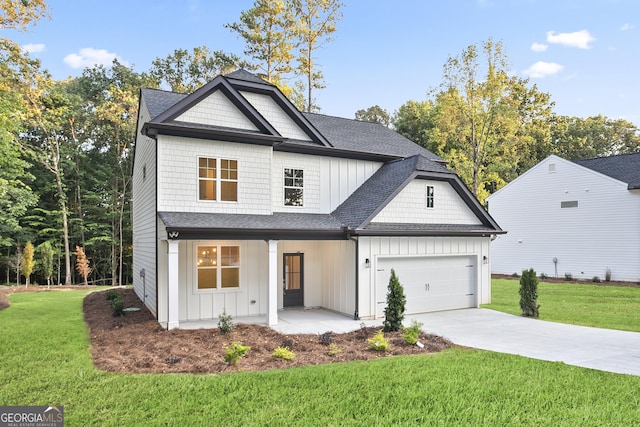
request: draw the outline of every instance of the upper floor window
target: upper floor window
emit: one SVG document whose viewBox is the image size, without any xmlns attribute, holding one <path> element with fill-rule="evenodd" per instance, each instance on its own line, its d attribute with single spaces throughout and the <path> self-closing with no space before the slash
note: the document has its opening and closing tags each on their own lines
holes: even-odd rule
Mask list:
<svg viewBox="0 0 640 427">
<path fill-rule="evenodd" d="M 426 207 L 429 208 L 433 208 L 434 206 L 434 187 L 430 185 L 426 187 Z"/>
<path fill-rule="evenodd" d="M 303 170 L 299 169 L 294 169 L 284 168 L 284 206 L 303 206 L 303 191 L 304 187 L 303 178 Z"/>
<path fill-rule="evenodd" d="M 210 158 L 198 158 L 198 170 L 199 200 L 226 201 L 237 201 L 238 173 L 237 164 L 236 160 Z"/>
</svg>

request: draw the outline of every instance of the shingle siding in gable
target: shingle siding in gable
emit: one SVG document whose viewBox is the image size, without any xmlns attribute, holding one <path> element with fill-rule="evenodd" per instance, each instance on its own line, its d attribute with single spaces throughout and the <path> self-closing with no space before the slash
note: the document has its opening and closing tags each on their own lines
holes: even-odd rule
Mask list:
<svg viewBox="0 0 640 427">
<path fill-rule="evenodd" d="M 310 141 L 309 137 L 282 109 L 270 96 L 252 93 L 242 91 L 241 94 L 281 135 L 287 138 L 299 140 Z"/>
<path fill-rule="evenodd" d="M 178 116 L 175 120 L 184 122 L 218 126 L 255 131 L 257 128 L 221 91 L 216 91 L 182 114 Z"/>
<path fill-rule="evenodd" d="M 440 224 L 482 224 L 447 182 L 416 179 L 408 184 L 396 197 L 375 216 L 372 222 L 395 223 Z M 426 186 L 434 186 L 434 208 L 426 208 Z"/>
</svg>

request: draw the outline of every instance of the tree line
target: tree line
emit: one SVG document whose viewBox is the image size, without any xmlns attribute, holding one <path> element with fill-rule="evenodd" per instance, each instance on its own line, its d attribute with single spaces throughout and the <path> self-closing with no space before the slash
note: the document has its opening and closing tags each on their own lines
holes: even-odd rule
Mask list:
<svg viewBox="0 0 640 427">
<path fill-rule="evenodd" d="M 356 119 L 370 121 L 393 127 L 397 131 L 443 158 L 462 179 L 481 202 L 488 196 L 551 154 L 555 154 L 569 160 L 574 160 L 637 152 L 640 150 L 640 133 L 634 123 L 621 119 L 611 119 L 600 115 L 586 118 L 563 116 L 555 113 L 550 94 L 542 92 L 528 80 L 510 74 L 507 55 L 502 44 L 491 39 L 468 47 L 458 55 L 449 57 L 443 67 L 443 79 L 441 84 L 428 92 L 425 101 L 406 101 L 393 115 L 377 105 L 355 112 Z"/>
<path fill-rule="evenodd" d="M 140 87 L 161 88 L 189 94 L 219 74 L 244 67 L 279 87 L 301 111 L 319 111 L 314 94 L 326 84 L 315 58 L 318 48 L 331 41 L 341 17 L 342 3 L 336 0 L 256 0 L 250 10 L 240 12 L 239 21 L 225 25 L 246 42 L 242 56 L 202 46 L 176 50 L 165 57 L 157 57 L 144 73 L 115 61 L 109 66 L 86 67 L 80 76 L 55 81 L 44 68 L 9 39 L 0 39 L 0 261 L 5 283 L 30 281 L 42 284 L 88 283 L 117 285 L 130 283 L 133 246 L 131 224 L 131 177 Z M 392 115 L 377 106 L 356 112 L 356 118 L 383 123 L 444 158 L 481 200 L 552 152 L 570 159 L 638 151 L 638 129 L 631 123 L 599 117 L 584 119 L 554 115 L 550 97 L 525 80 L 508 74 L 502 44 L 490 40 L 449 59 L 444 66 L 443 82 L 422 101 L 408 101 Z M 49 18 L 45 0 L 0 3 L 0 29 L 23 31 L 39 19 Z"/>
</svg>

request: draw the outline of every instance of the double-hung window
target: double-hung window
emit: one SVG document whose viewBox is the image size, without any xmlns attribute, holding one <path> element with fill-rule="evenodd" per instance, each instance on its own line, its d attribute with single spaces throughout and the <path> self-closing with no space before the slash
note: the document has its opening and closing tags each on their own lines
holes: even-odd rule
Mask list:
<svg viewBox="0 0 640 427">
<path fill-rule="evenodd" d="M 303 206 L 303 192 L 304 188 L 303 171 L 302 169 L 298 169 L 284 168 L 284 206 Z"/>
<path fill-rule="evenodd" d="M 197 246 L 197 285 L 198 289 L 214 289 L 239 288 L 240 254 L 240 250 L 238 246 Z"/>
<path fill-rule="evenodd" d="M 198 180 L 199 192 L 198 199 L 210 201 L 229 201 L 236 202 L 238 199 L 238 169 L 237 160 L 210 158 L 202 157 L 198 159 Z"/>
</svg>

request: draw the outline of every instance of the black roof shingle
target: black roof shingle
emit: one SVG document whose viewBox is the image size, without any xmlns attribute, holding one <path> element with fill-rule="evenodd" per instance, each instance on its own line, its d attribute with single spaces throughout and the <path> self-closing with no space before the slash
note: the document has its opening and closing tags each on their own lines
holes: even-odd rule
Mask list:
<svg viewBox="0 0 640 427">
<path fill-rule="evenodd" d="M 628 189 L 640 189 L 640 153 L 635 153 L 596 158 L 574 161 L 574 163 L 603 174 L 620 181 L 628 184 Z"/>
</svg>

